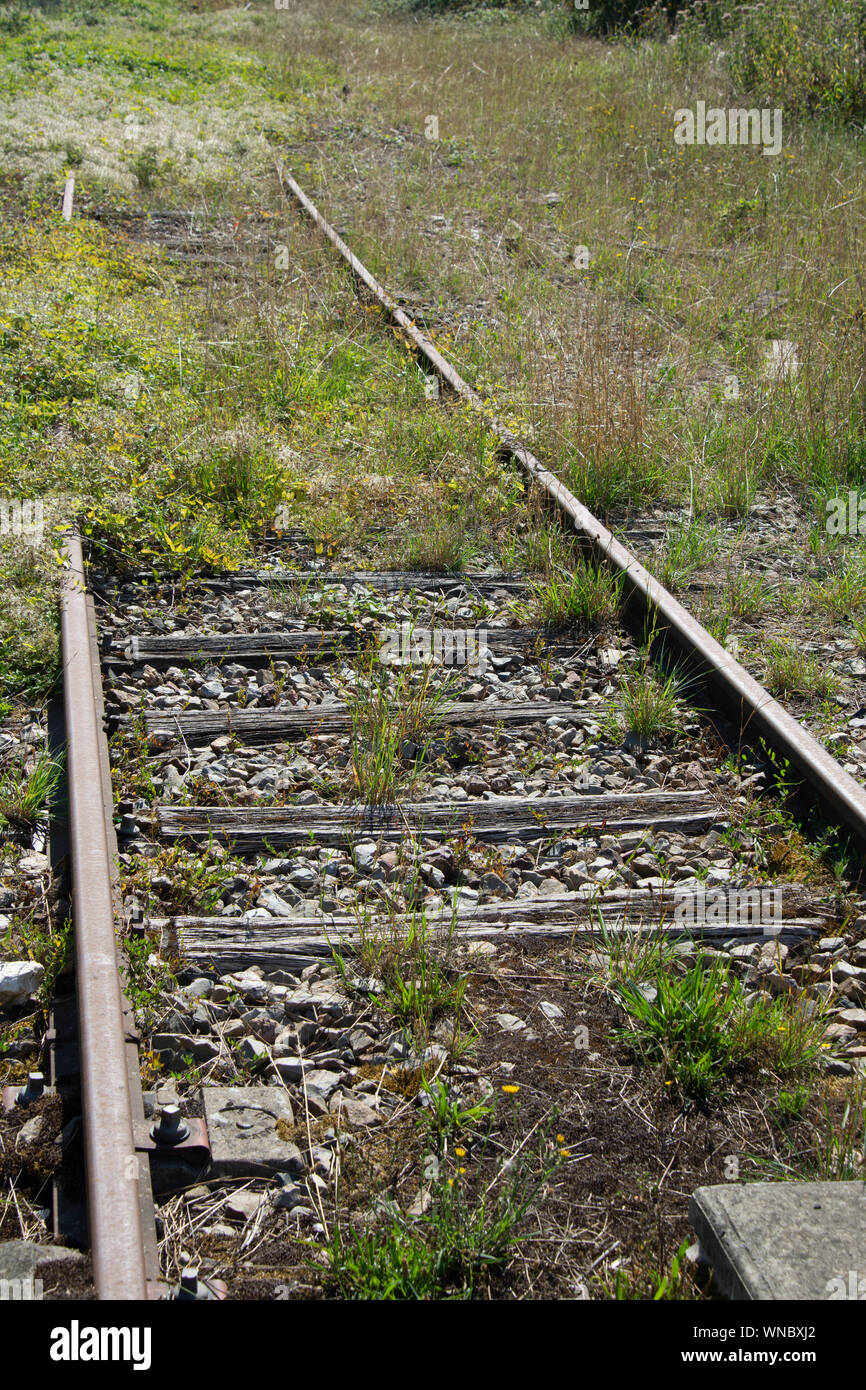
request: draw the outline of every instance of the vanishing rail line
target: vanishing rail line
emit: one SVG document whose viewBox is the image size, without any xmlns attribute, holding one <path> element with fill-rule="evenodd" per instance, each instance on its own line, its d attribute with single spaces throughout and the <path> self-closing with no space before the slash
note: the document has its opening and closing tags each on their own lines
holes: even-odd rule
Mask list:
<svg viewBox="0 0 866 1390">
<path fill-rule="evenodd" d="M 714 692 L 721 706 L 732 716 L 749 738 L 763 737 L 774 750 L 790 760 L 833 816 L 839 815 L 862 849 L 866 847 L 866 791 L 799 722 L 792 717 L 639 562 L 635 556 L 551 473 L 516 435 L 493 416 L 483 400 L 418 328 L 345 243 L 292 176 L 278 167 L 279 181 L 337 250 L 343 259 L 444 382 L 485 417 L 497 435 L 504 449 L 567 517 L 598 558 L 622 576 L 628 593 L 648 612 L 659 618 L 659 631 L 669 634 Z"/>
</svg>

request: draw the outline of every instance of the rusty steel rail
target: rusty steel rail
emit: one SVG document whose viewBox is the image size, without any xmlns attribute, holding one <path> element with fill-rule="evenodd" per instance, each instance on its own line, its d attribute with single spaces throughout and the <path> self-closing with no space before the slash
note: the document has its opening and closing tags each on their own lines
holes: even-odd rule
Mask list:
<svg viewBox="0 0 866 1390">
<path fill-rule="evenodd" d="M 866 848 L 866 791 L 800 723 L 792 717 L 639 562 L 632 554 L 506 426 L 496 419 L 478 392 L 467 383 L 352 252 L 288 172 L 276 166 L 281 188 L 289 191 L 395 323 L 404 332 L 440 378 L 483 415 L 505 449 L 570 520 L 597 557 L 622 577 L 629 594 L 659 618 L 659 628 L 669 633 L 708 684 L 721 706 L 738 722 L 740 730 L 750 737 L 762 736 L 770 747 L 790 760 L 830 812 L 838 816 L 861 846 Z"/>
<path fill-rule="evenodd" d="M 127 1037 L 116 947 L 113 872 L 103 774 L 105 763 L 100 744 L 104 737 L 98 713 L 98 667 L 95 671 L 80 539 L 71 535 L 66 542 L 66 567 L 63 577 L 61 618 L 69 796 L 69 812 L 80 1051 L 80 1063 L 91 1252 L 97 1296 L 103 1300 L 136 1300 L 148 1297 L 148 1276 L 130 1076 L 128 1070 Z"/>
</svg>

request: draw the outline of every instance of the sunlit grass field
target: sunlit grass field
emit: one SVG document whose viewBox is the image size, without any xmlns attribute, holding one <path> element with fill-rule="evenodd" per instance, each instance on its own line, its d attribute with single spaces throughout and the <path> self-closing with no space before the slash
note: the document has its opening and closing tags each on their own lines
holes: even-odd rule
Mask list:
<svg viewBox="0 0 866 1390">
<path fill-rule="evenodd" d="M 866 581 L 862 538 L 834 540 L 823 529 L 827 499 L 864 483 L 864 130 L 846 111 L 810 107 L 805 76 L 808 10 L 797 5 L 785 54 L 755 67 L 754 52 L 692 24 L 614 39 L 579 33 L 561 5 L 437 13 L 404 5 L 312 1 L 283 10 L 257 0 L 248 9 L 150 0 L 143 4 L 0 6 L 3 152 L 0 314 L 0 490 L 9 497 L 44 498 L 49 539 L 39 548 L 3 537 L 2 696 L 41 698 L 55 673 L 55 529 L 76 517 L 111 563 L 237 566 L 279 518 L 312 531 L 323 555 L 351 548 L 388 564 L 419 551 L 520 562 L 534 551 L 524 488 L 481 423 L 449 400 L 429 401 L 418 365 L 282 194 L 278 170 L 291 169 L 364 260 L 402 299 L 450 357 L 592 509 L 616 526 L 650 508 L 677 509 L 683 519 L 657 560 L 672 588 L 727 552 L 731 595 L 713 616 L 720 633 L 741 609 L 766 612 L 769 600 L 743 560 L 755 500 L 791 499 L 803 533 L 791 536 L 792 564 L 810 567 L 811 581 L 771 600 L 818 624 L 855 621 Z M 784 139 L 776 157 L 757 147 L 676 144 L 674 111 L 697 104 L 780 106 Z M 187 245 L 183 256 L 139 214 L 154 209 L 188 213 L 171 227 Z M 60 218 L 63 184 L 76 177 L 73 221 Z M 737 522 L 737 541 L 716 532 L 719 521 Z"/>
</svg>

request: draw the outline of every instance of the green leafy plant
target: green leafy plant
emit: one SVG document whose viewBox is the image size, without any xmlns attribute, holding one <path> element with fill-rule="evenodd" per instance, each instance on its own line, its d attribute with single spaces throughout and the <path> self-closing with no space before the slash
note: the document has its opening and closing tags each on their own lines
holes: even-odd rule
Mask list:
<svg viewBox="0 0 866 1390">
<path fill-rule="evenodd" d="M 824 1022 L 806 1013 L 796 1000 L 762 997 L 747 1003 L 740 981 L 730 974 L 728 965 L 716 959 L 708 970 L 700 959 L 679 977 L 660 969 L 651 984 L 618 983 L 617 994 L 629 1017 L 629 1026 L 620 1034 L 640 1057 L 661 1064 L 667 1076 L 683 1094 L 704 1100 L 737 1066 L 756 1067 L 762 1063 L 792 1074 L 812 1066 L 820 1052 Z"/>
<path fill-rule="evenodd" d="M 866 1151 L 866 1082 L 858 1077 L 849 1086 L 846 1094 L 840 1102 L 833 1103 L 828 1097 L 823 1100 L 820 1119 L 815 1128 L 812 1157 L 809 1167 L 813 1176 L 818 1180 L 858 1181 L 862 1179 L 863 1156 Z"/>
<path fill-rule="evenodd" d="M 39 989 L 39 999 L 43 1009 L 47 1010 L 56 988 L 58 980 L 72 962 L 73 944 L 71 924 L 67 922 L 57 927 L 47 925 L 31 915 L 10 928 L 6 935 L 9 947 L 14 943 L 16 953 L 23 952 L 27 957 L 43 966 L 44 974 Z"/>
<path fill-rule="evenodd" d="M 420 765 L 441 721 L 450 681 L 438 679 L 432 666 L 404 669 L 391 679 L 387 668 L 372 658 L 359 673 L 355 683 L 344 687 L 351 723 L 350 741 L 354 792 L 370 804 L 390 804 L 417 776 Z"/>
<path fill-rule="evenodd" d="M 402 555 L 402 562 L 407 570 L 456 573 L 464 570 L 472 555 L 473 547 L 464 525 L 456 519 L 429 525 L 421 529 L 409 539 Z"/>
<path fill-rule="evenodd" d="M 419 1039 L 425 1040 L 436 1017 L 444 1013 L 453 1014 L 456 1022 L 460 1018 L 467 984 L 466 978 L 457 976 L 448 963 L 452 934 L 435 943 L 424 913 L 412 911 L 407 918 L 399 951 L 391 956 L 384 969 L 385 996 L 394 1012 L 412 1028 Z"/>
<path fill-rule="evenodd" d="M 471 1300 L 479 1277 L 486 1270 L 504 1263 L 521 1236 L 521 1225 L 544 1185 L 561 1162 L 558 1149 L 541 1140 L 534 1149 L 520 1147 L 507 1161 L 500 1161 L 494 1178 L 481 1190 L 469 1191 L 461 1165 L 448 1172 L 444 1163 L 431 1188 L 429 1208 L 420 1218 L 390 1214 L 386 1224 L 346 1230 L 338 1220 L 326 1248 L 331 1274 L 343 1299 L 400 1300 Z"/>
<path fill-rule="evenodd" d="M 630 1029 L 623 1034 L 637 1052 L 662 1062 L 666 1071 L 684 1093 L 699 1096 L 707 1095 L 724 1069 L 728 1056 L 727 1040 L 730 1018 L 736 1006 L 736 985 L 729 990 L 727 968 L 717 963 L 708 972 L 697 964 L 678 979 L 663 971 L 657 973 L 651 987 L 622 983 L 618 987 L 618 994 L 629 1015 Z"/>
<path fill-rule="evenodd" d="M 619 1301 L 679 1301 L 700 1297 L 691 1275 L 687 1261 L 688 1240 L 685 1240 L 671 1259 L 669 1271 L 654 1268 L 644 1271 L 633 1268 L 620 1268 L 615 1271 L 613 1281 L 600 1280 L 607 1296 Z"/>
<path fill-rule="evenodd" d="M 681 697 L 684 681 L 676 672 L 664 673 L 653 669 L 647 649 L 642 655 L 638 666 L 621 677 L 619 690 L 607 713 L 607 724 L 610 735 L 616 739 L 625 731 L 645 738 L 672 737 L 680 729 L 683 717 Z"/>
<path fill-rule="evenodd" d="M 155 943 L 143 933 L 128 933 L 123 940 L 123 961 L 126 993 L 135 1012 L 138 1023 L 144 1033 L 149 1033 L 165 1010 L 164 993 L 177 987 L 176 980 L 167 963 L 157 963 L 154 958 Z"/>
<path fill-rule="evenodd" d="M 781 1088 L 774 1106 L 775 1113 L 781 1123 L 785 1123 L 802 1118 L 811 1094 L 811 1086 L 804 1084 L 800 1084 L 789 1089 Z"/>
<path fill-rule="evenodd" d="M 593 959 L 603 959 L 603 967 L 596 963 L 592 970 L 592 976 L 605 982 L 638 984 L 655 978 L 659 971 L 671 969 L 676 961 L 676 950 L 668 932 L 662 928 L 656 933 L 629 930 L 627 926 L 613 931 L 599 911 L 597 922 L 601 945 L 601 951 L 592 950 Z"/>
<path fill-rule="evenodd" d="M 818 655 L 811 656 L 803 652 L 792 648 L 781 641 L 771 639 L 767 646 L 766 665 L 766 680 L 768 688 L 774 693 L 783 696 L 811 696 L 828 697 L 838 689 L 838 679 L 835 674 Z"/>
<path fill-rule="evenodd" d="M 45 753 L 41 753 L 31 762 L 27 754 L 20 755 L 0 773 L 0 819 L 15 830 L 29 832 L 46 821 L 54 794 L 62 777 L 62 763 Z"/>
<path fill-rule="evenodd" d="M 753 618 L 763 613 L 770 601 L 766 583 L 760 575 L 753 575 L 741 570 L 728 576 L 726 591 L 726 598 L 730 612 L 735 616 L 743 618 Z"/>
<path fill-rule="evenodd" d="M 492 1114 L 492 1107 L 481 1103 L 470 1106 L 465 1106 L 453 1099 L 446 1083 L 440 1080 L 422 1083 L 424 1091 L 429 1098 L 429 1106 L 421 1112 L 423 1121 L 428 1124 L 436 1136 L 440 1147 L 448 1139 L 458 1136 L 461 1130 L 477 1124 L 483 1118 Z"/>
<path fill-rule="evenodd" d="M 583 561 L 578 561 L 572 571 L 556 569 L 542 581 L 531 584 L 530 613 L 538 625 L 553 629 L 568 626 L 588 628 L 602 625 L 613 620 L 616 615 L 622 592 L 622 580 L 604 569 L 594 567 Z"/>
<path fill-rule="evenodd" d="M 657 567 L 662 583 L 673 592 L 683 587 L 697 570 L 710 563 L 717 550 L 717 536 L 700 519 L 692 518 L 687 522 L 679 524 L 670 528 L 662 551 L 660 563 Z"/>
</svg>

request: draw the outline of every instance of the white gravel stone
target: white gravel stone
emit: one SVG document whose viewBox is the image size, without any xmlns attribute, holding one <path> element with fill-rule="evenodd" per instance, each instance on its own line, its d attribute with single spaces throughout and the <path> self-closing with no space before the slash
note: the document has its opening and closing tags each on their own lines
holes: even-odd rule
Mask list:
<svg viewBox="0 0 866 1390">
<path fill-rule="evenodd" d="M 539 1004 L 539 1008 L 545 1017 L 552 1021 L 564 1017 L 564 1011 L 558 1006 L 551 1002 L 543 1001 Z"/>
<path fill-rule="evenodd" d="M 32 961 L 13 961 L 0 964 L 0 1006 L 23 1002 L 39 988 L 44 975 L 44 966 Z"/>
<path fill-rule="evenodd" d="M 515 1032 L 520 1031 L 526 1028 L 526 1024 L 516 1016 L 508 1013 L 498 1013 L 494 1015 L 494 1019 L 499 1025 L 502 1030 L 508 1032 Z"/>
</svg>

